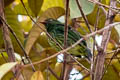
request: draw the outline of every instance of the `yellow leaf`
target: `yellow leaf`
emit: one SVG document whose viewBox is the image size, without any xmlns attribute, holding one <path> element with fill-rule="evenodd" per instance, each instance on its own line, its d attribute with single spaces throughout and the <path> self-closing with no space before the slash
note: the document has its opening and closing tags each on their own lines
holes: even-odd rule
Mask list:
<svg viewBox="0 0 120 80">
<path fill-rule="evenodd" d="M 44 79 L 43 75 L 41 71 L 37 71 L 32 75 L 31 80 L 44 80 Z"/>
<path fill-rule="evenodd" d="M 9 62 L 11 63 L 7 63 L 0 66 L 0 80 L 1 80 L 4 75 L 8 72 L 17 64 L 19 63 L 17 62 Z"/>
<path fill-rule="evenodd" d="M 56 7 L 56 6 L 64 8 L 64 5 L 63 0 L 44 0 L 44 2 L 42 8 L 43 11 L 47 10 L 47 9 L 52 7 Z"/>
</svg>

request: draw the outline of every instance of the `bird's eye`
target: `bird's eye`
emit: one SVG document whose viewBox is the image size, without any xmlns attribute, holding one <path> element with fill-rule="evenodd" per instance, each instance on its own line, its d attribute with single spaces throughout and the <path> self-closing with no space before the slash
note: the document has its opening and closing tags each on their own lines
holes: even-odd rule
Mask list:
<svg viewBox="0 0 120 80">
<path fill-rule="evenodd" d="M 49 19 L 49 21 L 53 21 L 53 19 Z"/>
</svg>

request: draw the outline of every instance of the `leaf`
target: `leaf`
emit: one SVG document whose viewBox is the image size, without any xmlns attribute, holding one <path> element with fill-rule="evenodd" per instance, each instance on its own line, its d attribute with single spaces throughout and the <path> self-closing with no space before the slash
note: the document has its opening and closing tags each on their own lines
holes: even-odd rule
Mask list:
<svg viewBox="0 0 120 80">
<path fill-rule="evenodd" d="M 13 9 L 16 14 L 23 15 L 27 15 L 27 14 L 22 4 L 20 3 L 16 5 L 15 6 Z M 31 16 L 35 16 L 34 15 L 29 7 L 28 3 L 26 2 L 24 3 L 26 8 L 27 8 L 28 12 Z"/>
<path fill-rule="evenodd" d="M 34 13 L 35 17 L 37 17 L 39 12 L 40 12 L 43 2 L 43 0 L 28 0 L 28 2 L 29 6 L 33 13 Z"/>
<path fill-rule="evenodd" d="M 40 45 L 44 48 L 50 47 L 50 45 L 49 45 L 47 36 L 45 32 L 42 32 L 39 37 L 37 41 Z"/>
<path fill-rule="evenodd" d="M 15 11 L 12 11 L 10 7 L 6 7 L 5 10 L 6 20 L 7 22 L 16 34 L 16 35 L 23 45 L 24 37 L 24 35 L 23 35 L 21 26 L 19 22 L 18 23 L 17 15 L 13 12 Z M 23 52 L 16 41 L 12 34 L 10 34 L 10 35 L 14 49 L 16 50 L 14 51 L 20 54 L 23 55 Z M 2 30 L 0 27 L 0 40 L 1 38 L 0 43 L 0 48 L 4 48 L 4 44 L 2 32 Z"/>
<path fill-rule="evenodd" d="M 39 37 L 41 32 L 43 32 L 38 26 L 34 24 L 30 32 L 27 40 L 25 46 L 25 50 L 27 53 L 28 55 L 30 51 L 35 42 L 38 38 Z M 41 26 L 40 27 L 44 29 L 44 25 L 39 23 L 37 23 Z"/>
<path fill-rule="evenodd" d="M 43 18 L 47 19 L 50 18 L 56 19 L 63 15 L 64 15 L 65 12 L 63 8 L 59 7 L 51 7 L 53 8 L 48 8 L 41 16 L 38 20 L 41 21 L 40 19 Z"/>
<path fill-rule="evenodd" d="M 38 15 L 40 15 L 44 12 L 42 11 L 46 11 L 48 8 L 55 7 L 59 7 L 64 8 L 64 4 L 62 0 L 44 0 L 43 4 Z M 19 4 L 14 7 L 14 11 L 18 14 L 22 15 L 26 15 L 26 12 L 22 4 L 18 1 Z M 31 16 L 35 16 L 32 12 L 26 0 L 25 1 L 24 3 L 28 11 Z M 35 0 L 30 0 L 33 1 Z M 31 4 L 32 4 L 32 3 L 31 2 Z M 39 7 L 40 7 L 40 6 L 39 5 Z M 35 8 L 35 10 L 36 10 L 36 9 Z"/>
<path fill-rule="evenodd" d="M 13 30 L 18 38 L 21 42 L 22 46 L 23 45 L 24 39 L 24 37 L 20 23 L 18 22 L 17 15 L 13 12 L 15 11 L 10 10 L 12 9 L 8 7 L 5 8 L 5 13 L 7 22 Z M 15 50 L 15 52 L 19 53 L 19 54 L 23 55 L 23 51 L 22 50 L 18 44 L 16 40 L 12 34 L 10 34 L 13 45 L 13 46 Z"/>
<path fill-rule="evenodd" d="M 116 71 L 113 65 L 109 66 L 103 78 L 103 80 L 119 80 L 119 75 Z"/>
<path fill-rule="evenodd" d="M 79 31 L 81 35 L 85 35 L 89 33 L 89 30 L 85 23 L 80 23 L 80 27 L 78 28 L 77 29 L 78 33 Z M 90 27 L 92 28 L 91 25 Z"/>
<path fill-rule="evenodd" d="M 116 14 L 114 19 L 116 23 L 117 22 L 120 22 L 120 14 Z"/>
<path fill-rule="evenodd" d="M 34 73 L 31 78 L 31 80 L 45 80 L 41 71 L 38 71 L 34 72 Z"/>
<path fill-rule="evenodd" d="M 58 75 L 56 76 L 60 76 L 61 71 L 63 64 L 61 63 L 56 63 L 55 68 L 52 70 Z M 56 80 L 56 77 L 51 74 L 50 75 L 50 79 L 52 80 Z"/>
<path fill-rule="evenodd" d="M 23 28 L 25 32 L 29 32 L 31 30 L 32 26 L 32 21 L 28 18 L 30 17 L 25 17 L 26 19 L 21 21 L 20 23 L 22 28 L 22 30 Z"/>
<path fill-rule="evenodd" d="M 11 70 L 14 66 L 18 64 L 17 62 L 9 62 L 11 63 L 6 63 L 0 66 L 0 80 L 1 80 L 4 75 Z"/>
<path fill-rule="evenodd" d="M 42 8 L 43 11 L 47 10 L 49 8 L 55 7 L 59 7 L 64 8 L 64 5 L 63 0 L 44 0 L 44 2 Z"/>
<path fill-rule="evenodd" d="M 45 30 L 45 26 L 42 24 L 38 22 L 41 22 L 48 18 L 52 18 L 56 19 L 63 15 L 64 13 L 64 9 L 60 7 L 52 7 L 54 8 L 50 8 L 44 12 L 41 16 L 37 21 L 37 23 L 41 26 L 38 26 L 34 24 L 30 32 L 25 46 L 25 49 L 28 55 L 30 51 L 35 42 L 40 36 L 40 35 L 43 31 L 38 27 L 40 27 Z M 43 42 L 44 42 L 44 38 L 43 40 L 40 41 Z M 46 47 L 48 47 L 47 45 Z M 41 44 L 41 43 L 40 42 L 40 44 Z M 47 44 L 47 43 L 46 42 L 46 44 Z M 45 46 L 44 45 L 44 47 L 45 47 Z"/>
<path fill-rule="evenodd" d="M 120 37 L 120 25 L 116 25 L 115 28 L 119 35 L 119 39 Z"/>
<path fill-rule="evenodd" d="M 70 8 L 70 17 L 73 18 L 77 18 L 82 16 L 80 11 L 76 2 L 76 0 L 70 0 L 69 4 Z M 85 15 L 87 15 L 91 13 L 94 9 L 94 4 L 93 4 L 89 2 L 87 1 L 89 0 L 79 0 L 79 2 Z"/>
<path fill-rule="evenodd" d="M 116 29 L 117 27 L 113 28 L 112 29 L 112 30 L 110 38 L 116 42 L 114 43 L 119 43 L 120 35 L 119 33 L 119 29 Z M 119 27 L 118 26 L 118 28 L 119 28 Z"/>
<path fill-rule="evenodd" d="M 104 27 L 106 19 L 105 15 L 102 9 L 100 7 L 99 19 L 97 28 L 100 29 Z M 93 12 L 87 16 L 89 22 L 93 27 L 96 21 L 97 12 L 99 11 L 97 11 L 98 7 L 96 5 L 95 8 Z"/>
<path fill-rule="evenodd" d="M 33 54 L 30 54 L 30 59 L 31 57 L 32 62 L 36 62 L 46 58 L 47 57 L 53 55 L 57 52 L 56 50 L 49 47 L 50 48 L 45 48 L 44 50 L 40 51 L 36 52 L 38 53 L 33 52 Z M 38 67 L 39 70 L 44 71 L 47 67 L 47 63 L 48 61 L 46 61 L 40 64 L 34 65 L 37 67 Z M 49 65 L 50 67 L 54 68 L 54 67 L 56 63 L 56 57 L 54 58 L 49 60 Z"/>
</svg>

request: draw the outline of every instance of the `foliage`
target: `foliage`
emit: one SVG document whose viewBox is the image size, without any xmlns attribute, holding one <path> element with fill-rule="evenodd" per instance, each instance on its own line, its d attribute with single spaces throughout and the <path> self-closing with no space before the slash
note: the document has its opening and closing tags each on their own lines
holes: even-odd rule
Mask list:
<svg viewBox="0 0 120 80">
<path fill-rule="evenodd" d="M 30 58 L 33 63 L 37 62 L 44 60 L 44 62 L 38 63 L 35 66 L 36 72 L 32 72 L 31 66 L 27 67 L 21 65 L 22 67 L 21 72 L 24 77 L 25 80 L 45 80 L 50 77 L 50 80 L 57 80 L 56 77 L 60 77 L 60 76 L 62 72 L 63 63 L 62 62 L 58 62 L 59 57 L 55 57 L 49 60 L 46 60 L 52 56 L 57 54 L 57 51 L 50 46 L 48 39 L 48 35 L 46 32 L 45 25 L 42 24 L 45 20 L 49 18 L 58 19 L 64 16 L 65 16 L 65 12 L 66 8 L 65 9 L 66 4 L 65 1 L 67 0 L 23 0 L 24 3 L 30 16 L 27 13 L 20 0 L 4 0 L 5 6 L 5 16 L 7 23 L 13 30 L 23 46 L 27 54 Z M 104 66 L 106 67 L 110 60 L 113 55 L 114 55 L 114 52 L 110 53 L 111 51 L 118 51 L 116 53 L 118 53 L 111 62 L 111 63 L 108 67 L 103 78 L 103 80 L 119 80 L 120 76 L 119 74 L 120 70 L 119 66 L 120 66 L 119 58 L 120 56 L 120 51 L 116 50 L 119 48 L 120 38 L 120 23 L 119 25 L 115 25 L 115 27 L 111 29 L 111 34 L 109 42 L 107 46 L 106 54 L 107 53 L 108 53 L 105 57 L 105 62 Z M 96 4 L 92 3 L 87 0 L 78 0 L 87 19 L 91 29 L 94 31 L 96 22 L 98 19 L 97 30 L 99 30 L 105 27 L 106 18 L 105 11 L 107 12 L 109 8 L 99 6 Z M 69 12 L 68 23 L 72 24 L 72 27 L 84 36 L 90 33 L 90 32 L 87 26 L 77 5 L 76 0 L 70 0 L 69 5 Z M 13 74 L 11 74 L 12 70 L 12 68 L 16 66 L 19 62 L 6 62 L 4 58 L 8 59 L 7 53 L 1 51 L 3 49 L 5 49 L 3 37 L 3 33 L 1 27 L 0 27 L 0 75 L 0 79 L 7 80 L 11 79 L 13 76 Z M 10 35 L 15 53 L 23 58 L 24 56 L 25 58 L 24 53 L 15 38 L 11 33 Z M 75 62 L 71 60 L 71 61 L 70 65 L 77 70 L 84 76 L 85 76 L 84 80 L 90 80 L 90 75 L 86 76 L 88 74 L 89 73 Z M 90 38 L 89 37 L 86 41 L 88 46 L 91 50 L 91 51 L 95 50 L 94 54 L 95 58 L 98 53 L 96 46 L 92 45 L 94 44 L 94 39 Z M 80 64 L 84 66 L 85 68 L 90 69 L 91 66 L 89 62 L 84 58 L 77 58 Z M 120 14 L 116 13 L 115 17 L 113 21 L 114 22 L 120 22 Z M 102 4 L 108 6 L 110 1 L 111 0 L 102 0 Z M 102 36 L 102 34 L 98 32 L 97 36 Z M 117 3 L 117 8 L 119 9 L 120 4 Z M 98 12 L 98 8 L 99 10 L 99 18 L 97 18 Z M 31 16 L 32 18 L 35 22 L 33 22 L 29 17 Z M 18 20 L 22 18 L 22 21 Z M 64 22 L 64 18 L 63 20 L 60 22 Z M 25 63 L 26 63 L 27 66 L 27 60 Z M 51 72 L 50 68 L 51 69 L 53 70 Z M 72 20 L 76 20 L 75 22 Z M 101 43 L 101 41 L 98 42 Z"/>
</svg>

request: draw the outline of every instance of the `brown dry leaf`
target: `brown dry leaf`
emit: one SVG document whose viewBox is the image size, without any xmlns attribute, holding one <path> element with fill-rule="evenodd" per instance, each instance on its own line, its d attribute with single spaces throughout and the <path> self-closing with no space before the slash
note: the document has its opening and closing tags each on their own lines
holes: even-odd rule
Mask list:
<svg viewBox="0 0 120 80">
<path fill-rule="evenodd" d="M 36 40 L 37 40 L 40 35 L 41 32 L 43 32 L 37 25 L 33 25 L 33 26 L 28 37 L 27 41 L 25 45 L 25 50 L 29 56 L 29 53 Z M 45 31 L 44 25 L 40 23 L 38 23 L 40 27 L 44 29 Z"/>
</svg>

